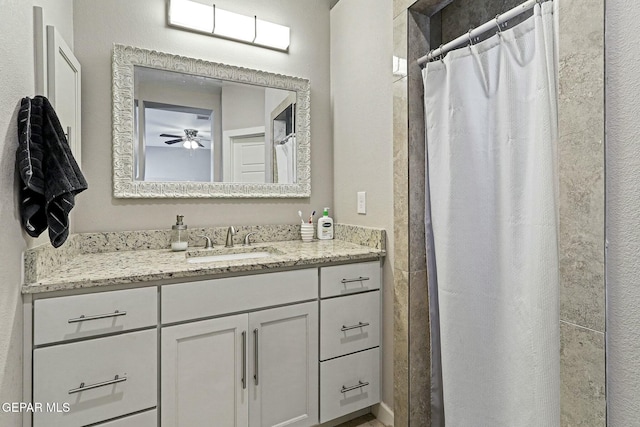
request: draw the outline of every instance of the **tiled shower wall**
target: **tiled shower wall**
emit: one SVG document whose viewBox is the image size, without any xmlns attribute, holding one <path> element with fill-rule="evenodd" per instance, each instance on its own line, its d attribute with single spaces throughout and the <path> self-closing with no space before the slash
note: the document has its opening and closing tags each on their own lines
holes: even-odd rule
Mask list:
<svg viewBox="0 0 640 427">
<path fill-rule="evenodd" d="M 604 116 L 604 0 L 555 0 L 559 7 L 559 141 L 558 149 L 560 206 L 560 259 L 561 287 L 560 291 L 561 369 L 561 426 L 606 426 L 604 328 Z M 424 236 L 424 125 L 421 74 L 415 60 L 437 46 L 519 4 L 522 0 L 394 0 L 394 56 L 407 61 L 407 68 L 396 66 L 393 85 L 394 103 L 395 306 L 394 397 L 395 427 L 430 426 L 429 401 L 429 384 L 430 368 L 428 300 Z"/>
</svg>

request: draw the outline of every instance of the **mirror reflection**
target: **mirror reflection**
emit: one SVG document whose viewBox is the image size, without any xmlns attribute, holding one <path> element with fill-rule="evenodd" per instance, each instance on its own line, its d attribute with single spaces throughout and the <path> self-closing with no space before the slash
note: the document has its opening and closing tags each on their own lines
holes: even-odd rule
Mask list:
<svg viewBox="0 0 640 427">
<path fill-rule="evenodd" d="M 180 182 L 277 183 L 292 184 L 297 182 L 296 169 L 296 92 L 292 91 L 140 66 L 135 65 L 134 73 L 134 181 L 159 182 Z"/>
</svg>

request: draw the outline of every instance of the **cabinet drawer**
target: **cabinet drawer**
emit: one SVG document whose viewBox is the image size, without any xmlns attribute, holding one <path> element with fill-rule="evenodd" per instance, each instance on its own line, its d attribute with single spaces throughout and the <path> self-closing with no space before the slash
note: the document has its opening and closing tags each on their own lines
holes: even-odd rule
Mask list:
<svg viewBox="0 0 640 427">
<path fill-rule="evenodd" d="M 95 427 L 157 427 L 157 412 L 155 409 L 153 410 L 137 414 L 116 420 L 96 425 Z"/>
<path fill-rule="evenodd" d="M 377 289 L 380 289 L 380 261 L 342 265 L 321 268 L 320 272 L 321 284 L 320 296 L 323 298 L 327 297 L 343 295 Z"/>
<path fill-rule="evenodd" d="M 34 302 L 34 344 L 37 345 L 122 331 L 149 326 L 157 325 L 157 290 L 153 287 L 80 295 L 38 300 Z"/>
<path fill-rule="evenodd" d="M 324 360 L 378 346 L 380 335 L 380 291 L 375 291 L 360 294 L 323 300 L 321 302 L 321 315 L 320 340 L 321 346 L 320 359 Z"/>
<path fill-rule="evenodd" d="M 162 290 L 162 323 L 164 324 L 262 308 L 314 299 L 318 298 L 318 278 L 317 269 L 301 270 L 228 278 L 216 279 L 180 284 L 164 286 Z"/>
<path fill-rule="evenodd" d="M 156 406 L 157 400 L 157 330 L 143 331 L 37 349 L 33 353 L 33 402 L 46 402 L 69 403 L 70 409 L 67 413 L 39 412 L 34 413 L 34 427 L 76 427 L 98 422 Z M 78 390 L 83 382 L 85 390 Z"/>
<path fill-rule="evenodd" d="M 373 349 L 334 359 L 320 363 L 320 422 L 322 423 L 378 403 L 380 399 L 380 379 L 379 348 Z"/>
</svg>

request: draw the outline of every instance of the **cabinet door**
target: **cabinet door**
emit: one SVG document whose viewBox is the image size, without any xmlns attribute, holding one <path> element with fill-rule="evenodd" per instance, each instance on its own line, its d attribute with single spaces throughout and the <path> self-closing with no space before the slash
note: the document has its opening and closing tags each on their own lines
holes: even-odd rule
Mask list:
<svg viewBox="0 0 640 427">
<path fill-rule="evenodd" d="M 250 426 L 255 427 L 270 427 L 275 426 L 302 427 L 318 425 L 318 302 L 311 302 L 251 313 L 249 317 L 250 341 L 249 385 L 250 393 Z"/>
<path fill-rule="evenodd" d="M 247 368 L 247 329 L 248 315 L 245 314 L 162 328 L 161 427 L 184 427 L 188 426 L 209 427 L 246 427 L 248 423 Z"/>
</svg>

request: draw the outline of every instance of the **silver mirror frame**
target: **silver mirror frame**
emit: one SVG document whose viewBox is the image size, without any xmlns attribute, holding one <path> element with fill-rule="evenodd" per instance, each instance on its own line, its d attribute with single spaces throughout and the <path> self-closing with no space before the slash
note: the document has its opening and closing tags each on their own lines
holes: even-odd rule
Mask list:
<svg viewBox="0 0 640 427">
<path fill-rule="evenodd" d="M 112 68 L 113 194 L 115 198 L 306 198 L 311 196 L 310 161 L 310 82 L 306 79 L 282 75 L 218 63 L 114 43 Z M 274 88 L 288 90 L 296 92 L 297 183 L 293 184 L 263 183 L 236 183 L 170 182 L 153 182 L 135 181 L 134 176 L 134 71 L 135 65 L 146 67 Z"/>
</svg>

